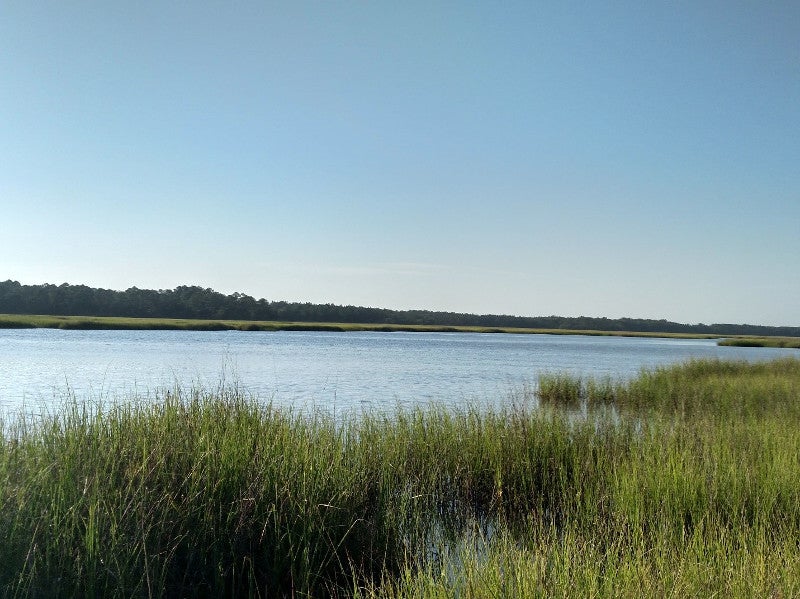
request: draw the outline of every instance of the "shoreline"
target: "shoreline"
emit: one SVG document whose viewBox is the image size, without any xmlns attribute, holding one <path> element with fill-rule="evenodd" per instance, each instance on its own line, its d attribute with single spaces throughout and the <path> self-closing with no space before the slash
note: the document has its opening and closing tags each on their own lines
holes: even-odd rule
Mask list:
<svg viewBox="0 0 800 599">
<path fill-rule="evenodd" d="M 560 329 L 450 325 L 418 325 L 383 323 L 298 322 L 294 321 L 261 321 L 214 319 L 154 318 L 93 316 L 18 315 L 13 314 L 0 314 L 0 329 L 17 329 L 46 328 L 70 330 L 164 330 L 219 331 L 233 330 L 246 331 L 320 331 L 343 332 L 446 332 L 569 335 L 639 337 L 697 339 L 718 339 L 726 336 L 709 334 L 632 331 L 612 331 L 581 329 Z"/>
<path fill-rule="evenodd" d="M 636 331 L 613 331 L 582 329 L 558 329 L 448 325 L 416 325 L 398 324 L 278 321 L 254 321 L 219 319 L 145 318 L 94 316 L 68 316 L 0 314 L 0 329 L 21 329 L 44 328 L 68 330 L 164 330 L 269 332 L 286 331 L 357 332 L 407 332 L 539 334 L 688 339 L 718 339 L 719 346 L 794 348 L 800 349 L 800 337 L 769 337 L 745 335 L 729 335 Z"/>
</svg>

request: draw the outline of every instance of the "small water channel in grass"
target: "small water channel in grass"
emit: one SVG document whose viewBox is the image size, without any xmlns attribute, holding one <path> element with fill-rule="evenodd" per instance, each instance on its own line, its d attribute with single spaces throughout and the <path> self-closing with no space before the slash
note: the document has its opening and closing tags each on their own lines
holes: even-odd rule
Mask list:
<svg viewBox="0 0 800 599">
<path fill-rule="evenodd" d="M 108 331 L 71 331 L 48 329 L 0 330 L 0 410 L 5 413 L 51 406 L 71 393 L 79 400 L 127 401 L 132 398 L 147 399 L 176 386 L 213 388 L 234 383 L 263 401 L 301 411 L 319 409 L 335 412 L 371 410 L 392 410 L 434 403 L 456 408 L 468 405 L 501 405 L 526 385 L 534 384 L 542 372 L 561 372 L 587 377 L 628 379 L 644 368 L 681 362 L 691 358 L 717 358 L 755 361 L 800 354 L 797 349 L 719 347 L 715 340 L 507 334 L 374 332 Z"/>
</svg>

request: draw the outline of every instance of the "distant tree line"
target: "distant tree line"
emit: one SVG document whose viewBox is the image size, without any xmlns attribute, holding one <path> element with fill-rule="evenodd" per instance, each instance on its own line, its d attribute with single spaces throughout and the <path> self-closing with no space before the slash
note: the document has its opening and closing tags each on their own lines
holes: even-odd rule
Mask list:
<svg viewBox="0 0 800 599">
<path fill-rule="evenodd" d="M 617 319 L 586 317 L 483 315 L 422 310 L 398 310 L 364 307 L 277 301 L 257 299 L 242 293 L 225 294 L 197 286 L 180 286 L 170 290 L 148 290 L 135 287 L 120 291 L 66 284 L 21 285 L 18 281 L 8 280 L 0 283 L 0 313 L 56 315 L 250 320 L 454 326 L 510 327 L 582 330 L 683 333 L 729 335 L 800 336 L 800 327 L 779 327 L 739 324 L 682 324 L 664 320 L 623 318 Z"/>
</svg>

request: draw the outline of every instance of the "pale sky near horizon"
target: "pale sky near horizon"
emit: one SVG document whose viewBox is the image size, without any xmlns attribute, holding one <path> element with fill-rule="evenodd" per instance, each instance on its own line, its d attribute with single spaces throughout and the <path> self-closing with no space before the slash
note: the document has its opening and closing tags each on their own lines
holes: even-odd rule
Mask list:
<svg viewBox="0 0 800 599">
<path fill-rule="evenodd" d="M 110 2 L 4 1 L 0 3 L 0 280 L 81 284 L 109 288 L 170 288 L 186 284 L 280 300 L 504 314 L 662 318 L 682 322 L 800 325 L 800 2 L 759 2 Z"/>
</svg>

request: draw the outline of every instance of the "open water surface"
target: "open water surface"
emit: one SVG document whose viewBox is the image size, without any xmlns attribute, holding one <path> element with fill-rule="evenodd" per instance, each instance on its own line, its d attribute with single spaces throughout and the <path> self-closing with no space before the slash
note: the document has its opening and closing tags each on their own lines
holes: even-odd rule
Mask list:
<svg viewBox="0 0 800 599">
<path fill-rule="evenodd" d="M 198 385 L 212 389 L 221 384 L 237 384 L 263 401 L 298 410 L 321 409 L 344 412 L 367 409 L 390 409 L 435 403 L 455 407 L 471 404 L 499 404 L 510 399 L 514 391 L 535 383 L 541 372 L 567 372 L 584 376 L 630 378 L 644 368 L 701 358 L 766 360 L 785 355 L 800 355 L 795 349 L 717 347 L 715 340 L 458 333 L 312 332 L 70 331 L 50 329 L 0 330 L 0 414 L 36 411 L 58 404 L 71 393 L 79 400 L 123 401 L 154 397 L 158 391 Z"/>
</svg>

